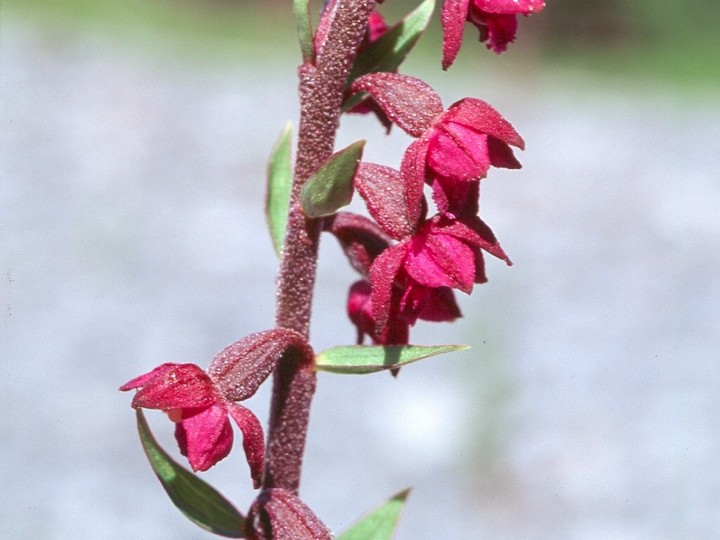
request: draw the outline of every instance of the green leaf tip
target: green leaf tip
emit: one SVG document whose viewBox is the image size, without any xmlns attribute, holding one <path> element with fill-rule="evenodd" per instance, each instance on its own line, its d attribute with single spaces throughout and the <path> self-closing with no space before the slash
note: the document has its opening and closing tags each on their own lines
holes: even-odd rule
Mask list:
<svg viewBox="0 0 720 540">
<path fill-rule="evenodd" d="M 279 257 L 282 252 L 287 221 L 292 184 L 291 145 L 292 139 L 292 125 L 288 123 L 278 139 L 271 153 L 268 168 L 268 182 L 265 206 L 267 220 L 274 249 Z"/>
<path fill-rule="evenodd" d="M 353 193 L 353 180 L 362 157 L 365 141 L 360 140 L 335 153 L 326 161 L 320 167 L 307 181 L 304 185 L 301 193 L 302 207 L 306 216 L 312 218 L 327 216 L 334 213 L 340 208 L 350 203 Z"/>
<path fill-rule="evenodd" d="M 344 374 L 367 374 L 401 367 L 425 358 L 456 351 L 470 349 L 465 345 L 450 345 L 428 346 L 407 345 L 401 346 L 359 346 L 341 346 L 325 350 L 316 356 L 315 364 L 318 371 L 323 371 Z"/>
<path fill-rule="evenodd" d="M 397 70 L 413 48 L 427 27 L 435 8 L 435 0 L 425 0 L 402 20 L 391 28 L 377 40 L 371 44 L 358 55 L 348 79 L 347 86 L 351 85 L 353 81 L 363 75 L 374 72 L 391 72 Z M 343 105 L 343 110 L 347 111 L 361 100 L 361 96 L 357 95 L 348 99 Z"/>
<path fill-rule="evenodd" d="M 152 434 L 141 409 L 136 409 L 138 431 L 143 448 L 153 470 L 170 498 L 177 508 L 181 510 L 186 517 L 202 528 L 219 535 L 231 538 L 243 538 L 244 530 L 244 518 L 230 502 L 211 486 L 173 460 L 158 444 Z"/>
<path fill-rule="evenodd" d="M 293 0 L 293 11 L 295 18 L 299 44 L 301 48 L 303 63 L 311 63 L 313 60 L 314 52 L 313 35 L 309 10 L 309 0 Z"/>
<path fill-rule="evenodd" d="M 382 505 L 369 513 L 349 529 L 336 538 L 338 540 L 390 540 L 395 530 L 405 503 L 411 489 L 406 489 L 397 494 Z"/>
</svg>

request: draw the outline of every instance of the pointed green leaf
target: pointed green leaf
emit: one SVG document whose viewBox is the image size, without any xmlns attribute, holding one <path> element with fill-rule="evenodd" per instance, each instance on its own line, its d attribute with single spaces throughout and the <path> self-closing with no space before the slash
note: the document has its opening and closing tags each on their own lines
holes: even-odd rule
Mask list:
<svg viewBox="0 0 720 540">
<path fill-rule="evenodd" d="M 292 128 L 289 122 L 272 150 L 268 167 L 268 186 L 266 198 L 266 215 L 274 248 L 277 254 L 281 255 L 287 221 L 292 183 L 291 150 Z"/>
<path fill-rule="evenodd" d="M 302 54 L 303 62 L 308 63 L 312 62 L 313 58 L 313 40 L 310 15 L 308 7 L 309 5 L 309 0 L 294 0 L 293 5 L 293 10 L 296 22 L 297 32 Z"/>
<path fill-rule="evenodd" d="M 316 370 L 345 374 L 366 374 L 401 367 L 407 364 L 429 357 L 450 352 L 469 349 L 468 345 L 460 345 L 420 346 L 412 345 L 403 346 L 341 346 L 326 350 L 316 356 Z"/>
<path fill-rule="evenodd" d="M 360 140 L 333 154 L 307 181 L 303 187 L 301 195 L 303 211 L 307 217 L 315 218 L 330 215 L 334 213 L 340 208 L 350 203 L 353 192 L 353 180 L 362 156 L 365 140 Z"/>
<path fill-rule="evenodd" d="M 390 540 L 392 537 L 401 513 L 410 490 L 408 489 L 397 494 L 384 504 L 367 515 L 345 532 L 338 536 L 337 540 Z"/>
<path fill-rule="evenodd" d="M 173 503 L 192 521 L 204 529 L 219 535 L 232 538 L 243 538 L 244 518 L 224 497 L 211 486 L 173 460 L 158 444 L 151 432 L 141 409 L 137 409 L 137 426 L 143 448 L 154 471 Z"/>
<path fill-rule="evenodd" d="M 355 79 L 368 73 L 377 72 L 393 72 L 400 66 L 426 29 L 434 10 L 436 0 L 426 0 L 397 24 L 390 29 L 380 38 L 371 44 L 357 56 L 347 83 L 349 87 Z M 355 95 L 345 102 L 342 109 L 347 110 L 361 101 L 361 96 Z"/>
</svg>

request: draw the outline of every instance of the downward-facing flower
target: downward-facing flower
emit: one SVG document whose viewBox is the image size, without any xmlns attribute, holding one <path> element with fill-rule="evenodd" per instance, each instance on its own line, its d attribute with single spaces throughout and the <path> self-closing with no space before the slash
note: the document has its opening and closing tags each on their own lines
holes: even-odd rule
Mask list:
<svg viewBox="0 0 720 540">
<path fill-rule="evenodd" d="M 521 168 L 510 146 L 524 149 L 524 141 L 508 121 L 486 102 L 473 98 L 462 99 L 444 110 L 439 96 L 426 84 L 418 79 L 394 73 L 375 73 L 360 78 L 353 85 L 353 90 L 368 92 L 392 121 L 416 139 L 407 150 L 403 159 L 402 168 L 405 179 L 421 179 L 433 187 L 435 201 L 442 213 L 456 213 L 467 204 L 477 206 L 477 201 L 465 200 L 468 193 L 476 194 L 476 190 L 464 183 L 477 181 L 486 176 L 490 167 Z"/>
<path fill-rule="evenodd" d="M 433 189 L 433 197 L 440 211 L 458 215 L 466 205 L 476 206 L 477 191 L 471 184 L 485 177 L 491 167 L 516 169 L 522 167 L 514 156 L 511 146 L 524 149 L 524 142 L 511 125 L 497 111 L 484 101 L 472 98 L 465 98 L 455 103 L 435 119 L 431 126 L 407 149 L 402 166 L 406 176 L 415 175 L 421 176 Z"/>
<path fill-rule="evenodd" d="M 194 471 L 206 471 L 229 454 L 233 443 L 233 431 L 228 417 L 233 418 L 243 434 L 245 452 L 256 486 L 260 478 L 264 450 L 263 433 L 260 423 L 253 413 L 244 407 L 225 398 L 219 388 L 205 371 L 195 364 L 165 363 L 145 374 L 133 379 L 121 387 L 123 391 L 138 389 L 132 401 L 132 408 L 158 409 L 167 412 L 171 420 L 176 423 L 175 436 L 182 454 L 186 456 Z"/>
<path fill-rule="evenodd" d="M 252 412 L 238 403 L 252 396 L 273 370 L 284 354 L 291 349 L 298 351 L 302 362 L 312 362 L 314 355 L 309 345 L 301 335 L 291 330 L 278 328 L 252 334 L 230 345 L 214 356 L 207 372 L 194 364 L 165 363 L 121 386 L 120 391 L 137 390 L 131 404 L 133 408 L 164 410 L 176 425 L 175 436 L 181 452 L 188 460 L 194 471 L 206 471 L 228 455 L 233 445 L 233 433 L 230 418 L 236 423 L 243 436 L 243 447 L 255 487 L 259 487 L 263 470 L 264 452 L 264 438 L 261 424 Z"/>
<path fill-rule="evenodd" d="M 374 315 L 371 294 L 371 283 L 366 280 L 361 280 L 354 283 L 351 287 L 348 295 L 347 308 L 348 316 L 357 329 L 357 343 L 362 344 L 366 335 L 371 339 L 373 344 L 380 345 L 403 345 L 409 342 L 409 334 L 410 318 L 400 309 L 400 302 L 393 302 L 390 308 L 392 312 L 388 317 L 388 322 L 383 328 L 379 329 Z"/>
<path fill-rule="evenodd" d="M 452 320 L 461 315 L 450 290 L 455 289 L 470 293 L 474 283 L 485 282 L 482 249 L 510 263 L 508 259 L 489 228 L 476 216 L 467 216 L 467 224 L 449 215 L 437 215 L 430 219 L 424 217 L 426 207 L 422 193 L 423 180 L 416 175 L 406 176 L 404 172 L 376 164 L 362 163 L 355 178 L 356 188 L 365 201 L 369 212 L 386 234 L 399 242 L 387 248 L 374 258 L 369 272 L 371 291 L 369 299 L 363 297 L 367 292 L 366 286 L 356 285 L 349 298 L 348 311 L 360 333 L 369 334 L 375 342 L 384 342 L 386 329 L 398 320 L 411 326 L 418 318 L 428 320 Z"/>
<path fill-rule="evenodd" d="M 443 58 L 442 63 L 443 69 L 447 69 L 454 61 L 462 45 L 463 37 L 464 23 L 468 21 L 477 27 L 480 33 L 480 42 L 486 42 L 488 48 L 499 54 L 507 49 L 508 44 L 514 41 L 517 30 L 517 15 L 527 15 L 541 11 L 545 4 L 543 0 L 444 0 L 441 17 L 444 35 L 443 44 Z"/>
<path fill-rule="evenodd" d="M 448 287 L 429 287 L 421 285 L 400 269 L 391 277 L 390 292 L 386 302 L 378 309 L 373 309 L 372 286 L 366 279 L 354 283 L 350 289 L 347 307 L 349 317 L 358 330 L 358 344 L 362 344 L 366 334 L 375 345 L 403 345 L 409 343 L 409 329 L 418 319 L 435 322 L 443 322 L 452 321 L 462 316 L 452 290 Z M 380 275 L 375 278 L 382 280 L 385 276 Z M 380 313 L 381 323 L 377 321 Z"/>
</svg>

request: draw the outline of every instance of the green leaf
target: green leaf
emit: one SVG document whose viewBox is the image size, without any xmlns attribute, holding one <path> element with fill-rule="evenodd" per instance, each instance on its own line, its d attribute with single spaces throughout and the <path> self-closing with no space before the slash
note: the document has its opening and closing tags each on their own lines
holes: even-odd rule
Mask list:
<svg viewBox="0 0 720 540">
<path fill-rule="evenodd" d="M 340 208 L 350 203 L 353 192 L 353 180 L 362 156 L 365 140 L 360 140 L 333 154 L 307 181 L 303 187 L 301 195 L 303 211 L 307 217 L 315 218 L 330 215 L 334 213 Z"/>
<path fill-rule="evenodd" d="M 293 10 L 295 18 L 298 36 L 302 54 L 303 62 L 308 63 L 312 62 L 314 53 L 314 49 L 312 32 L 310 15 L 308 7 L 309 0 L 293 0 Z"/>
<path fill-rule="evenodd" d="M 422 4 L 377 40 L 360 53 L 356 59 L 348 79 L 347 86 L 351 85 L 354 80 L 363 75 L 374 72 L 393 72 L 400 66 L 426 29 L 434 10 L 436 0 L 425 0 Z M 347 110 L 358 103 L 361 99 L 361 95 L 355 95 L 345 102 L 342 109 Z"/>
<path fill-rule="evenodd" d="M 292 184 L 291 150 L 292 128 L 290 123 L 288 123 L 272 150 L 268 167 L 268 188 L 266 198 L 266 215 L 274 248 L 277 254 L 281 256 L 287 221 Z"/>
<path fill-rule="evenodd" d="M 384 504 L 367 515 L 345 532 L 338 536 L 336 540 L 390 540 L 392 537 L 401 513 L 410 490 L 408 489 L 397 494 Z"/>
<path fill-rule="evenodd" d="M 345 374 L 366 374 L 401 367 L 407 364 L 429 357 L 450 352 L 469 349 L 468 345 L 460 345 L 420 346 L 412 345 L 403 346 L 342 346 L 329 349 L 317 355 L 315 361 L 317 370 Z"/>
<path fill-rule="evenodd" d="M 244 518 L 218 491 L 195 475 L 178 464 L 158 445 L 151 432 L 141 409 L 137 409 L 137 426 L 143 448 L 154 471 L 173 503 L 192 521 L 204 529 L 219 535 L 232 538 L 243 538 Z"/>
</svg>

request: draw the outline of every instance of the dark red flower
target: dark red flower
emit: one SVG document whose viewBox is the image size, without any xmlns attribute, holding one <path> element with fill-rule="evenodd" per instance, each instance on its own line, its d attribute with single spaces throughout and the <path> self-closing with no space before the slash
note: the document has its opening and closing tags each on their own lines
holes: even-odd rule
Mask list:
<svg viewBox="0 0 720 540">
<path fill-rule="evenodd" d="M 175 435 L 182 454 L 186 456 L 194 471 L 206 471 L 229 454 L 233 443 L 233 433 L 228 416 L 232 417 L 242 432 L 245 451 L 256 488 L 261 478 L 264 449 L 263 431 L 260 423 L 253 413 L 246 408 L 225 398 L 220 389 L 207 373 L 195 364 L 164 363 L 146 374 L 136 377 L 119 388 L 123 391 L 138 389 L 132 401 L 132 408 L 158 409 L 165 411 L 176 425 Z"/>
<path fill-rule="evenodd" d="M 480 42 L 486 42 L 488 48 L 499 54 L 507 49 L 508 44 L 514 41 L 517 29 L 517 14 L 527 15 L 541 11 L 545 5 L 544 0 L 444 0 L 441 17 L 444 34 L 443 47 L 443 69 L 447 69 L 454 61 L 462 45 L 464 24 L 467 20 L 477 27 L 480 33 Z"/>
<path fill-rule="evenodd" d="M 485 282 L 484 265 L 481 250 L 487 251 L 511 264 L 507 257 L 488 227 L 478 217 L 471 227 L 449 217 L 439 215 L 422 223 L 413 235 L 384 251 L 375 259 L 370 271 L 372 320 L 376 323 L 375 334 L 382 336 L 385 330 L 398 316 L 406 323 L 412 325 L 419 319 L 434 321 L 449 321 L 461 316 L 451 289 L 457 289 L 467 293 L 471 293 L 474 283 Z"/>
<path fill-rule="evenodd" d="M 366 280 L 361 280 L 354 283 L 351 287 L 348 295 L 347 308 L 348 316 L 357 329 L 357 344 L 363 344 L 365 334 L 377 345 L 400 345 L 407 344 L 409 340 L 409 327 L 411 323 L 405 315 L 401 313 L 399 302 L 395 302 L 394 313 L 388 317 L 388 323 L 380 332 L 373 313 L 371 293 L 371 284 Z"/>
<path fill-rule="evenodd" d="M 435 119 L 432 124 L 407 150 L 403 158 L 402 171 L 406 178 L 420 177 L 433 188 L 434 199 L 440 211 L 456 215 L 467 214 L 466 205 L 477 209 L 477 188 L 472 184 L 485 177 L 491 166 L 514 169 L 522 167 L 514 156 L 511 145 L 524 150 L 524 141 L 508 121 L 486 102 L 472 98 L 465 98 L 455 103 Z"/>
<path fill-rule="evenodd" d="M 466 199 L 478 191 L 471 186 L 457 185 L 484 179 L 490 167 L 521 168 L 510 146 L 524 149 L 524 141 L 509 122 L 487 103 L 475 98 L 462 99 L 444 110 L 439 96 L 430 86 L 418 79 L 395 73 L 374 73 L 358 78 L 351 87 L 352 92 L 367 92 L 392 122 L 417 139 L 406 151 L 401 168 L 408 195 L 419 200 L 423 181 L 432 186 L 435 200 L 441 213 L 468 214 L 461 209 L 466 205 L 477 207 L 477 202 Z M 407 208 L 417 208 L 411 204 Z"/>
</svg>

